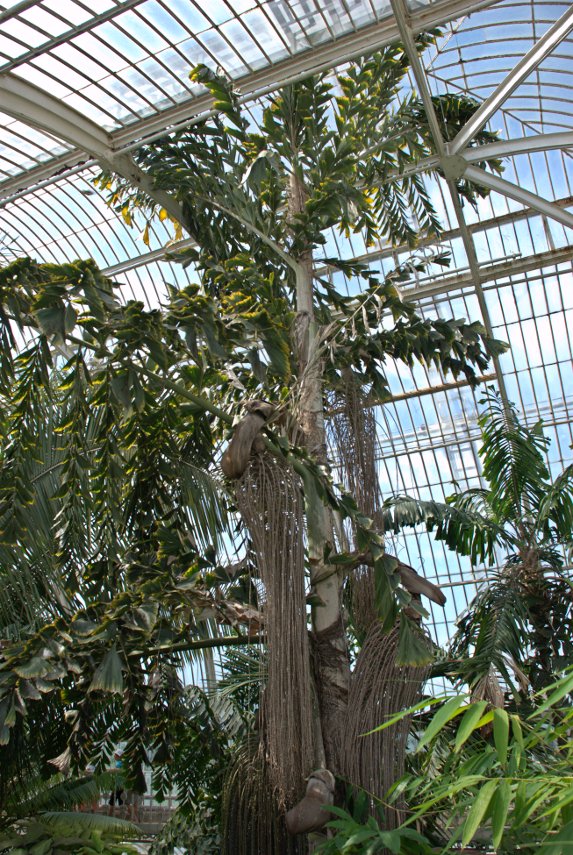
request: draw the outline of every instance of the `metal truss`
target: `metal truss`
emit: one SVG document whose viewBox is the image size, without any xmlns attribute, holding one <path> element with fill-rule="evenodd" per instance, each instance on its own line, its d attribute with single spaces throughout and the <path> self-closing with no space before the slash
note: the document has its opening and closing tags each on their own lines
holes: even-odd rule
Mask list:
<svg viewBox="0 0 573 855">
<path fill-rule="evenodd" d="M 384 46 L 399 38 L 399 31 L 394 20 L 390 17 L 314 48 L 236 79 L 242 102 L 246 102 L 314 73 L 318 73 Z M 86 134 L 79 133 L 73 140 L 63 114 L 52 104 L 50 109 L 56 120 L 54 126 L 46 130 L 54 136 L 67 132 L 63 137 L 85 152 L 94 156 L 94 143 L 98 142 L 108 152 L 129 151 L 164 134 L 167 129 L 175 129 L 208 115 L 212 107 L 212 98 L 205 94 L 185 98 L 182 102 L 106 135 L 94 122 L 83 128 Z M 412 13 L 413 26 L 420 30 L 426 30 L 470 12 L 492 5 L 496 0 L 440 0 Z M 49 163 L 26 171 L 24 175 L 0 183 L 0 199 L 9 197 L 15 192 L 21 192 L 23 184 L 32 187 L 48 178 Z M 0 75 L 0 109 L 11 115 L 16 115 L 9 93 L 18 87 L 10 74 L 5 72 Z M 46 125 L 37 123 L 39 95 L 29 92 L 32 109 L 18 116 L 30 125 L 46 129 Z M 142 0 L 127 0 L 109 12 L 90 21 L 90 27 L 131 7 L 139 4 Z M 84 156 L 78 152 L 64 159 L 66 164 L 73 168 Z M 86 24 L 67 33 L 68 39 L 90 28 Z M 7 66 L 14 67 L 25 59 L 27 54 Z M 4 13 L 12 18 L 13 9 Z M 65 40 L 63 36 L 56 40 L 58 44 Z M 55 164 L 54 174 L 62 165 Z M 101 154 L 95 154 L 96 160 L 101 160 Z"/>
<path fill-rule="evenodd" d="M 0 92 L 2 111 L 50 135 L 66 141 L 95 158 L 103 168 L 115 172 L 147 193 L 176 220 L 181 222 L 183 218 L 179 204 L 175 199 L 168 194 L 153 187 L 151 180 L 137 165 L 129 153 L 116 151 L 110 134 L 77 111 L 38 88 L 11 74 L 2 74 L 0 78 Z"/>
</svg>

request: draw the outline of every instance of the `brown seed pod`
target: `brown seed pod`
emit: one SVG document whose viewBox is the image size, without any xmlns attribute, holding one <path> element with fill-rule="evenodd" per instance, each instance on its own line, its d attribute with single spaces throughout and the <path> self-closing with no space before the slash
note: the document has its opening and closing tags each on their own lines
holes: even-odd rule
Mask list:
<svg viewBox="0 0 573 855">
<path fill-rule="evenodd" d="M 333 804 L 334 798 L 335 780 L 333 775 L 329 770 L 321 769 L 313 771 L 308 779 L 305 796 L 290 810 L 285 815 L 287 831 L 292 835 L 306 833 L 319 830 L 332 818 L 332 814 L 323 808 L 324 806 Z"/>
<path fill-rule="evenodd" d="M 221 467 L 223 472 L 227 477 L 235 479 L 241 477 L 247 467 L 253 444 L 265 423 L 275 411 L 273 405 L 262 401 L 255 400 L 247 402 L 246 406 L 247 414 L 236 426 L 230 442 L 221 460 Z"/>
</svg>

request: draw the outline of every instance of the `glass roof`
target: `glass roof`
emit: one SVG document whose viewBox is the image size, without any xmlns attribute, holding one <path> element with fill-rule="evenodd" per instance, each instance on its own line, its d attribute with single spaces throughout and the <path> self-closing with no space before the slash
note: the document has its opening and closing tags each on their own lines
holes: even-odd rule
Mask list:
<svg viewBox="0 0 573 855">
<path fill-rule="evenodd" d="M 503 176 L 476 208 L 456 205 L 445 181 L 436 178 L 427 182 L 445 229 L 441 242 L 453 255 L 449 270 L 435 269 L 402 286 L 406 296 L 418 301 L 421 313 L 480 319 L 512 347 L 484 379 L 502 386 L 530 422 L 542 417 L 551 440 L 550 464 L 557 471 L 572 461 L 573 366 L 573 11 L 568 3 L 476 0 L 217 0 L 59 0 L 24 0 L 0 9 L 0 250 L 3 261 L 28 253 L 43 261 L 60 261 L 89 256 L 125 284 L 125 295 L 157 304 L 162 281 L 185 282 L 186 271 L 161 259 L 172 234 L 159 222 L 149 232 L 149 245 L 107 205 L 92 184 L 101 160 L 126 152 L 211 109 L 206 93 L 189 81 L 189 67 L 202 61 L 235 79 L 245 102 L 314 71 L 326 70 L 391 41 L 440 24 L 443 36 L 411 76 L 411 86 L 427 99 L 442 92 L 467 93 L 483 102 L 489 129 L 500 131 Z M 394 400 L 379 410 L 380 477 L 383 493 L 408 491 L 441 499 L 456 481 L 462 489 L 479 483 L 477 408 L 480 393 L 419 367 L 412 371 L 397 365 L 390 375 Z M 443 641 L 456 614 L 465 607 L 483 573 L 424 536 L 408 532 L 395 546 L 401 556 L 451 591 L 446 612 L 434 607 L 435 635 Z M 365 257 L 375 270 L 391 269 L 408 249 L 383 245 L 368 249 L 355 238 L 344 242 L 333 232 L 328 241 L 344 258 Z M 458 141 L 442 141 L 441 161 L 445 168 Z M 469 168 L 476 168 L 462 144 Z"/>
</svg>

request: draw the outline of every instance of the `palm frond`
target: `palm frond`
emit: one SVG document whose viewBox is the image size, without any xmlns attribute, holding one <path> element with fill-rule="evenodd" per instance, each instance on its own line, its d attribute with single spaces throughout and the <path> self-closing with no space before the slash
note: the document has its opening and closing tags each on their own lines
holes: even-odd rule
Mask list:
<svg viewBox="0 0 573 855">
<path fill-rule="evenodd" d="M 133 823 L 119 818 L 96 813 L 86 813 L 74 811 L 54 811 L 52 812 L 43 812 L 37 817 L 37 821 L 42 823 L 54 833 L 65 836 L 95 831 L 120 839 L 127 838 L 140 834 L 140 829 Z"/>
<path fill-rule="evenodd" d="M 45 781 L 39 778 L 25 796 L 20 791 L 17 800 L 13 800 L 8 796 L 5 807 L 16 817 L 27 817 L 46 812 L 58 812 L 65 811 L 77 805 L 94 801 L 103 789 L 111 786 L 110 775 L 92 776 L 84 776 L 77 778 L 66 779 L 60 775 L 56 775 L 52 779 Z"/>
<path fill-rule="evenodd" d="M 484 492 L 475 491 L 464 501 L 464 494 L 442 503 L 431 500 L 422 500 L 409 496 L 394 496 L 384 502 L 381 517 L 384 531 L 391 531 L 397 533 L 404 528 L 423 524 L 430 532 L 435 530 L 435 538 L 445 542 L 450 549 L 471 557 L 472 562 L 494 562 L 496 558 L 496 546 L 500 540 L 509 542 L 509 536 L 490 516 L 486 515 L 487 505 Z"/>
<path fill-rule="evenodd" d="M 520 587 L 507 571 L 490 576 L 487 584 L 476 596 L 467 611 L 458 621 L 458 627 L 450 649 L 451 656 L 460 660 L 463 678 L 473 687 L 487 680 L 493 669 L 501 676 L 514 693 L 519 692 L 515 682 L 515 669 L 511 663 L 521 664 L 524 656 L 523 641 L 527 636 L 527 606 Z"/>
<path fill-rule="evenodd" d="M 536 528 L 549 536 L 551 525 L 553 525 L 558 537 L 566 543 L 573 539 L 573 464 L 564 469 L 546 490 L 538 506 L 536 524 Z"/>
<path fill-rule="evenodd" d="M 489 484 L 491 493 L 490 504 L 496 519 L 501 525 L 505 521 L 516 521 L 526 519 L 545 493 L 549 483 L 549 474 L 545 460 L 545 454 L 549 441 L 543 434 L 541 424 L 537 423 L 532 429 L 521 423 L 513 405 L 505 405 L 499 393 L 490 389 L 483 400 L 489 406 L 479 419 L 483 441 L 480 451 L 483 462 L 483 474 Z"/>
</svg>

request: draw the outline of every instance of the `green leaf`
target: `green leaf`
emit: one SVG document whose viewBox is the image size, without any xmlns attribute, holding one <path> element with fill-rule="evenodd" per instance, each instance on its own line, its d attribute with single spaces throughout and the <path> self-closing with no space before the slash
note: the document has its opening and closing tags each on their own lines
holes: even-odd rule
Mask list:
<svg viewBox="0 0 573 855">
<path fill-rule="evenodd" d="M 36 309 L 35 315 L 39 326 L 44 335 L 56 337 L 58 340 L 63 341 L 65 334 L 65 309 L 63 303 L 59 305 Z"/>
<path fill-rule="evenodd" d="M 49 838 L 32 846 L 30 850 L 30 855 L 46 855 L 52 848 L 52 839 Z"/>
<path fill-rule="evenodd" d="M 454 750 L 457 754 L 470 736 L 477 728 L 482 715 L 487 705 L 487 701 L 479 701 L 470 705 L 464 714 L 457 731 Z"/>
<path fill-rule="evenodd" d="M 472 839 L 484 818 L 498 784 L 498 780 L 488 780 L 480 789 L 469 813 L 463 828 L 462 839 L 462 844 L 465 845 Z"/>
<path fill-rule="evenodd" d="M 397 610 L 392 586 L 389 578 L 394 574 L 399 562 L 392 556 L 384 554 L 374 562 L 374 576 L 375 596 L 376 606 L 384 631 L 389 631 L 395 623 Z"/>
<path fill-rule="evenodd" d="M 396 659 L 397 664 L 408 666 L 418 666 L 426 664 L 434 660 L 434 652 L 431 644 L 419 627 L 402 612 L 400 618 L 399 638 Z"/>
<path fill-rule="evenodd" d="M 537 708 L 536 713 L 540 714 L 554 706 L 568 694 L 573 692 L 573 671 L 571 671 L 567 677 L 561 680 L 557 681 L 548 688 L 556 687 L 555 691 L 550 694 L 545 701 Z"/>
<path fill-rule="evenodd" d="M 501 843 L 503 835 L 511 798 L 511 786 L 508 780 L 502 779 L 499 783 L 492 804 L 492 813 L 491 811 L 492 820 L 493 844 L 494 848 L 498 848 Z"/>
<path fill-rule="evenodd" d="M 421 701 L 415 705 L 408 708 L 394 715 L 385 722 L 370 731 L 362 735 L 366 736 L 383 730 L 399 722 L 404 718 L 428 707 L 442 702 L 443 698 L 429 698 Z"/>
<path fill-rule="evenodd" d="M 345 842 L 345 848 L 351 849 L 351 847 L 364 842 L 372 838 L 373 832 L 369 829 L 361 829 L 350 836 Z"/>
<path fill-rule="evenodd" d="M 14 671 L 19 677 L 26 678 L 31 678 L 40 677 L 46 674 L 50 669 L 50 663 L 37 655 L 27 662 L 19 665 L 14 666 Z"/>
<path fill-rule="evenodd" d="M 124 686 L 123 674 L 122 672 L 124 665 L 114 645 L 108 652 L 96 670 L 94 674 L 88 691 L 102 691 L 112 693 L 122 693 Z"/>
<path fill-rule="evenodd" d="M 384 846 L 396 855 L 400 852 L 401 846 L 401 837 L 399 831 L 384 832 L 380 832 L 380 840 Z"/>
<path fill-rule="evenodd" d="M 505 765 L 507 761 L 508 742 L 509 734 L 509 719 L 506 710 L 496 708 L 493 712 L 493 727 L 494 741 L 500 764 Z"/>
<path fill-rule="evenodd" d="M 66 306 L 64 317 L 64 326 L 66 334 L 70 334 L 73 330 L 76 324 L 77 320 L 77 313 L 74 309 L 70 302 Z"/>
<path fill-rule="evenodd" d="M 450 720 L 464 712 L 467 695 L 457 695 L 450 698 L 444 705 L 434 716 L 425 731 L 416 748 L 417 753 L 430 742 Z"/>
<path fill-rule="evenodd" d="M 573 850 L 573 820 L 564 826 L 557 834 L 548 834 L 545 839 L 538 844 L 540 855 L 570 855 Z"/>
</svg>

